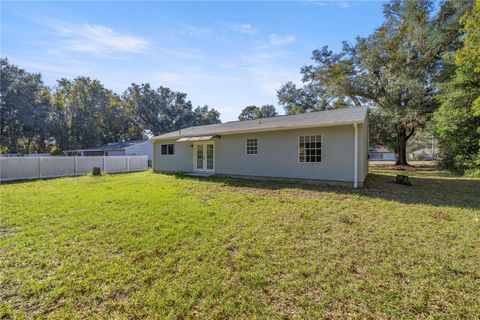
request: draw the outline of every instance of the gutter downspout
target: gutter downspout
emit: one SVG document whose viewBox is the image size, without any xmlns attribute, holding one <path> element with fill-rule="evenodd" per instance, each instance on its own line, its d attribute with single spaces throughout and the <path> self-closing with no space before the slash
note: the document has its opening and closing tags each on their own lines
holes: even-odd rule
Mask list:
<svg viewBox="0 0 480 320">
<path fill-rule="evenodd" d="M 353 124 L 354 128 L 354 173 L 353 186 L 355 189 L 358 188 L 358 124 L 356 123 Z"/>
<path fill-rule="evenodd" d="M 152 139 L 151 141 L 152 155 L 152 159 L 151 164 L 152 168 L 152 172 L 155 173 L 155 165 L 154 167 L 155 161 L 155 143 L 156 141 Z M 147 159 L 147 163 L 148 165 L 148 161 Z"/>
</svg>

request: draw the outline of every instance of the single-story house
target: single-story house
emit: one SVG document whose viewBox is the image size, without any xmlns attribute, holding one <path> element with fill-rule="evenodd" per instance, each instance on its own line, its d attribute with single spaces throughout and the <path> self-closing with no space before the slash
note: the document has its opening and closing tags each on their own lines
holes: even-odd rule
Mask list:
<svg viewBox="0 0 480 320">
<path fill-rule="evenodd" d="M 300 179 L 340 183 L 355 187 L 361 187 L 368 172 L 368 111 L 366 107 L 358 107 L 275 117 L 191 127 L 153 137 L 153 172 L 180 172 L 200 174 L 213 174 L 251 178 L 275 178 Z"/>
<path fill-rule="evenodd" d="M 395 161 L 396 159 L 395 152 L 389 150 L 383 146 L 379 145 L 377 145 L 372 148 L 369 149 L 369 160 L 372 161 Z"/>
<path fill-rule="evenodd" d="M 429 161 L 433 160 L 437 158 L 439 152 L 439 148 L 423 148 L 418 150 L 414 151 L 409 154 L 409 158 L 412 160 L 425 160 Z"/>
<path fill-rule="evenodd" d="M 39 153 L 21 154 L 20 153 L 14 154 L 1 154 L 0 152 L 0 157 L 50 157 L 53 155 L 46 153 Z"/>
<path fill-rule="evenodd" d="M 152 159 L 152 143 L 147 140 L 137 140 L 133 141 L 127 141 L 111 143 L 95 147 L 83 149 L 71 150 L 64 151 L 64 154 L 68 156 L 114 156 L 137 155 L 148 155 L 149 163 Z"/>
</svg>

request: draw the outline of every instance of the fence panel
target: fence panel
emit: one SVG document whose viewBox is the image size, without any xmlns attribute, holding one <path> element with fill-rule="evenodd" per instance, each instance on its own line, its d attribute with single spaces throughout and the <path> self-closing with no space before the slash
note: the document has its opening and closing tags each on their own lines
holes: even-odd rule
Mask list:
<svg viewBox="0 0 480 320">
<path fill-rule="evenodd" d="M 109 157 L 105 157 L 105 166 L 104 170 L 109 173 L 124 172 L 130 171 L 128 169 L 128 156 L 107 156 Z"/>
<path fill-rule="evenodd" d="M 26 158 L 20 157 L 10 157 L 8 158 L 0 158 L 0 175 L 1 181 L 21 180 L 26 179 L 34 179 L 40 177 L 39 168 L 39 158 L 37 157 Z"/>
<path fill-rule="evenodd" d="M 37 158 L 40 162 L 40 177 L 43 178 L 59 177 L 66 176 L 73 176 L 75 173 L 75 158 L 71 157 L 46 157 L 44 158 Z"/>
<path fill-rule="evenodd" d="M 148 156 L 146 155 L 142 156 L 130 156 L 128 157 L 129 165 L 129 171 L 144 171 L 148 169 Z"/>
<path fill-rule="evenodd" d="M 95 156 L 86 156 L 82 157 L 76 157 L 76 170 L 75 175 L 82 175 L 90 173 L 94 167 L 100 167 L 101 170 L 104 171 L 104 158 L 108 158 L 107 157 Z"/>
<path fill-rule="evenodd" d="M 100 167 L 102 171 L 114 173 L 119 172 L 143 171 L 148 169 L 148 156 L 116 156 L 98 157 L 94 156 L 82 157 L 0 157 L 0 181 L 7 181 L 59 177 L 66 176 L 83 175 L 92 171 L 93 167 Z"/>
</svg>

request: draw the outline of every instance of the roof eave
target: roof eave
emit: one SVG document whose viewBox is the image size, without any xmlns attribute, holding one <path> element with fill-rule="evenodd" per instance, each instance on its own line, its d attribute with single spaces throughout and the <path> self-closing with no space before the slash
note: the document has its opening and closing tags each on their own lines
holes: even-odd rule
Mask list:
<svg viewBox="0 0 480 320">
<path fill-rule="evenodd" d="M 278 131 L 300 129 L 304 129 L 322 127 L 340 126 L 358 124 L 362 124 L 366 121 L 363 119 L 358 121 L 338 122 L 333 123 L 317 124 L 305 126 L 292 126 L 286 127 L 264 128 L 242 130 L 223 132 L 220 131 L 216 132 L 200 134 L 203 136 L 210 135 L 229 135 L 247 133 L 261 132 Z M 180 135 L 176 136 L 172 136 L 166 137 L 158 136 L 148 139 L 153 142 L 163 140 L 170 140 L 179 138 L 184 137 L 193 137 L 199 135 Z"/>
</svg>

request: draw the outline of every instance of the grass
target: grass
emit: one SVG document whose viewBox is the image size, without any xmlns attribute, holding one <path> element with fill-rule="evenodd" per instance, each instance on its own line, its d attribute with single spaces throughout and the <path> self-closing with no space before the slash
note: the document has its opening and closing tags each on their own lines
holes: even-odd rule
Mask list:
<svg viewBox="0 0 480 320">
<path fill-rule="evenodd" d="M 364 188 L 358 191 L 340 188 L 269 182 L 254 182 L 223 178 L 205 180 L 147 172 L 91 177 L 66 178 L 1 185 L 0 264 L 0 318 L 83 318 L 391 318 L 446 319 L 477 318 L 480 313 L 480 180 L 465 179 L 434 171 L 409 173 L 414 187 L 392 184 L 394 172 L 379 168 L 369 176 Z"/>
</svg>

